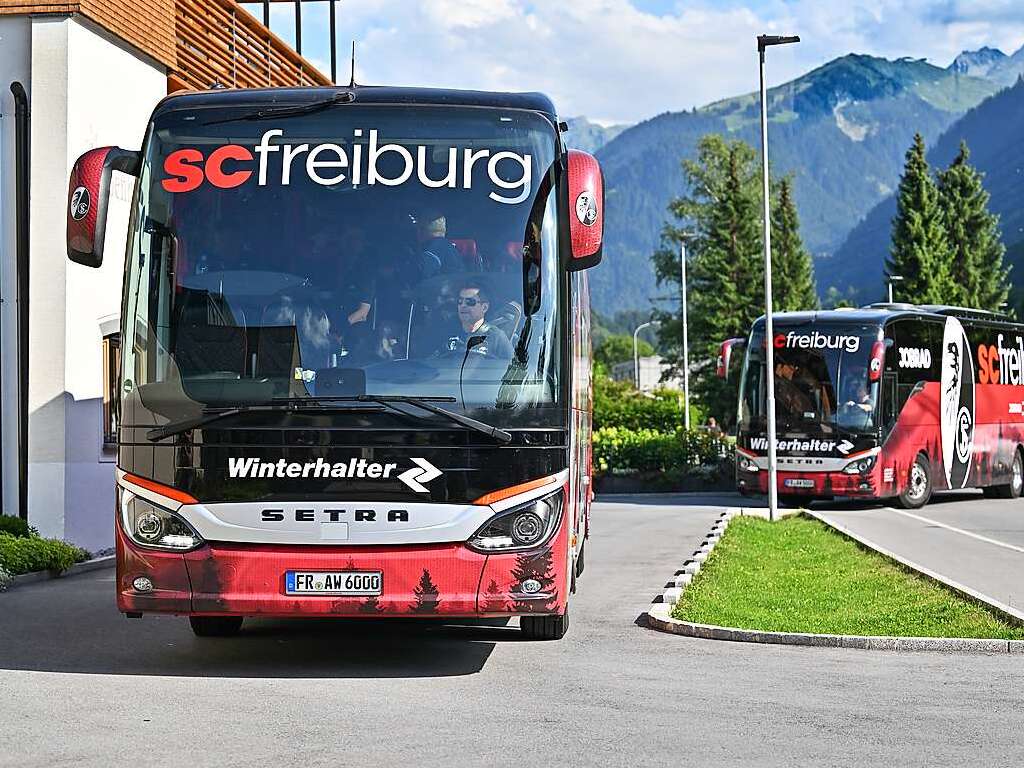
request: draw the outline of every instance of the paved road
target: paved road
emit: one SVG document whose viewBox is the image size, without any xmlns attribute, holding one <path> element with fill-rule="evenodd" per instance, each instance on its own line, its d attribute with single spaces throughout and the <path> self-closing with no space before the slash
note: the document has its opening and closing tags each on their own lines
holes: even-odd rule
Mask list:
<svg viewBox="0 0 1024 768">
<path fill-rule="evenodd" d="M 813 509 L 816 514 L 909 561 L 954 581 L 1005 606 L 1024 619 L 1024 499 L 1006 500 L 984 498 L 979 491 L 936 494 L 928 505 L 919 510 L 910 511 L 875 505 L 844 503 L 814 505 Z"/>
<path fill-rule="evenodd" d="M 562 643 L 525 643 L 512 628 L 454 628 L 337 623 L 259 622 L 234 640 L 196 640 L 180 619 L 126 621 L 114 612 L 110 571 L 20 588 L 0 598 L 0 766 L 218 765 L 387 766 L 660 765 L 936 765 L 963 762 L 991 766 L 1024 764 L 1023 656 L 945 656 L 719 643 L 660 634 L 637 627 L 633 622 L 719 511 L 674 499 L 648 497 L 599 503 L 570 633 Z"/>
</svg>

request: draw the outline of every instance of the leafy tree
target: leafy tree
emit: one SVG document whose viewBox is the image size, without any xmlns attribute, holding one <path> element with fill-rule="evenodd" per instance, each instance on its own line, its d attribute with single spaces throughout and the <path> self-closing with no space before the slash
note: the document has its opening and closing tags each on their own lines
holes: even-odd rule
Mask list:
<svg viewBox="0 0 1024 768">
<path fill-rule="evenodd" d="M 688 312 L 691 365 L 691 393 L 721 422 L 731 422 L 735 415 L 736 382 L 718 379 L 715 367 L 719 344 L 727 338 L 746 335 L 763 307 L 763 281 L 760 189 L 757 156 L 752 146 L 711 133 L 700 140 L 696 159 L 682 161 L 684 175 L 690 193 L 671 201 L 668 209 L 677 222 L 664 225 L 661 247 L 653 257 L 659 283 L 680 284 L 679 243 L 686 239 L 688 266 Z M 681 320 L 677 313 L 661 312 L 659 334 L 668 361 L 677 372 L 681 367 Z"/>
<path fill-rule="evenodd" d="M 988 210 L 989 195 L 982 185 L 982 175 L 968 162 L 969 150 L 965 142 L 961 142 L 958 155 L 948 169 L 938 174 L 938 189 L 940 204 L 943 210 L 946 234 L 951 252 L 951 270 L 953 280 L 959 290 L 956 302 L 965 306 L 998 312 L 1009 295 L 1008 268 L 1004 266 L 1005 248 L 1002 244 L 998 217 Z"/>
<path fill-rule="evenodd" d="M 414 590 L 415 601 L 414 605 L 410 609 L 412 613 L 436 613 L 441 602 L 439 598 L 439 591 L 436 585 L 432 581 L 429 571 L 424 569 L 418 585 Z"/>
<path fill-rule="evenodd" d="M 632 336 L 623 334 L 614 334 L 604 338 L 594 349 L 594 361 L 609 370 L 614 364 L 625 361 L 632 361 L 634 353 Z M 641 357 L 653 355 L 655 351 L 652 345 L 638 337 L 637 350 Z"/>
<path fill-rule="evenodd" d="M 954 283 L 951 271 L 951 253 L 937 187 L 931 175 L 925 156 L 925 146 L 921 134 L 915 134 L 914 142 L 906 154 L 906 162 L 897 193 L 897 214 L 893 221 L 890 257 L 886 262 L 887 273 L 904 277 L 898 291 L 900 300 L 922 304 L 956 303 L 960 297 L 960 288 Z"/>
<path fill-rule="evenodd" d="M 792 195 L 792 179 L 787 175 L 778 184 L 775 193 L 777 200 L 772 203 L 772 229 L 771 233 L 773 292 L 773 306 L 776 311 L 791 311 L 817 309 L 819 304 L 814 278 L 812 260 L 800 237 L 798 212 Z"/>
<path fill-rule="evenodd" d="M 822 304 L 823 308 L 828 309 L 832 309 L 844 307 L 854 307 L 856 305 L 852 298 L 850 293 L 844 294 L 834 286 L 830 286 L 826 292 L 825 298 Z"/>
</svg>

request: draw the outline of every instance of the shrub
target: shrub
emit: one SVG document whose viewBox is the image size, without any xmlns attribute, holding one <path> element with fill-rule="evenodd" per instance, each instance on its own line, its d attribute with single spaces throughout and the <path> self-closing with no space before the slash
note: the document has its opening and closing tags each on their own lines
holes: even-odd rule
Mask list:
<svg viewBox="0 0 1024 768">
<path fill-rule="evenodd" d="M 637 392 L 630 383 L 615 381 L 602 376 L 594 376 L 594 429 L 616 427 L 636 430 L 646 429 L 664 432 L 673 432 L 684 423 L 683 397 L 680 391 L 669 389 L 659 389 L 649 395 Z M 700 412 L 691 402 L 691 424 L 700 424 L 702 420 Z"/>
<path fill-rule="evenodd" d="M 64 571 L 74 564 L 88 559 L 89 555 L 85 550 L 62 541 L 35 536 L 23 538 L 3 533 L 0 536 L 0 567 L 11 574 L 20 574 L 43 570 Z"/>
<path fill-rule="evenodd" d="M 0 592 L 6 591 L 6 590 L 13 580 L 13 575 L 8 572 L 4 567 L 0 567 Z"/>
<path fill-rule="evenodd" d="M 605 427 L 594 431 L 593 439 L 593 457 L 595 474 L 603 474 L 610 471 L 665 472 L 692 468 L 704 465 L 717 465 L 733 456 L 733 447 L 728 441 L 701 430 L 678 428 L 671 432 L 664 432 L 648 429 L 629 429 L 618 427 Z"/>
<path fill-rule="evenodd" d="M 0 534 L 6 533 L 16 537 L 25 538 L 37 535 L 39 533 L 20 517 L 0 514 Z"/>
</svg>

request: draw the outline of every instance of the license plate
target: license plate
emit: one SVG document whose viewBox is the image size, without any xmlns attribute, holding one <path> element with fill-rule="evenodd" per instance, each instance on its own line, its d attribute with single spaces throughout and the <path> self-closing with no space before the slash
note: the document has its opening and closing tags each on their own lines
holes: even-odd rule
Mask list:
<svg viewBox="0 0 1024 768">
<path fill-rule="evenodd" d="M 784 480 L 784 486 L 792 488 L 814 488 L 815 484 L 813 480 L 800 478 L 788 478 Z"/>
<path fill-rule="evenodd" d="M 382 571 L 286 571 L 285 576 L 285 593 L 291 595 L 326 595 L 359 596 L 378 596 L 382 594 Z"/>
</svg>

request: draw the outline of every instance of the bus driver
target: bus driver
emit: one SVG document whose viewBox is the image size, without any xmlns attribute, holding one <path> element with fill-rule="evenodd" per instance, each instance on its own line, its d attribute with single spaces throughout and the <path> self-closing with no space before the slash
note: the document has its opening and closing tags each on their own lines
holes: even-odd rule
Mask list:
<svg viewBox="0 0 1024 768">
<path fill-rule="evenodd" d="M 445 351 L 464 350 L 471 339 L 482 338 L 473 345 L 473 352 L 491 357 L 511 359 L 513 352 L 509 339 L 501 329 L 486 322 L 486 314 L 490 307 L 489 299 L 483 288 L 477 283 L 467 283 L 459 292 L 457 303 L 458 318 L 461 326 L 460 332 L 448 338 Z"/>
</svg>

